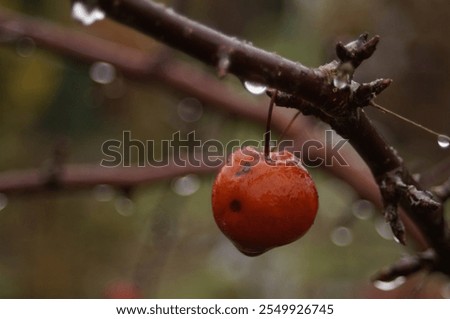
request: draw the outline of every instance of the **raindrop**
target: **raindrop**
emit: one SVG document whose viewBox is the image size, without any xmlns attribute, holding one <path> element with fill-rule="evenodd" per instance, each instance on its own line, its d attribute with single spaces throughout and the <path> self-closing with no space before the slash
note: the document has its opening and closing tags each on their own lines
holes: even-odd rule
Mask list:
<svg viewBox="0 0 450 319">
<path fill-rule="evenodd" d="M 450 145 L 450 137 L 445 135 L 440 134 L 437 138 L 438 145 L 442 148 L 448 148 Z"/>
<path fill-rule="evenodd" d="M 265 85 L 249 81 L 245 81 L 244 84 L 245 88 L 251 93 L 255 95 L 259 95 L 264 94 L 267 88 Z"/>
<path fill-rule="evenodd" d="M 123 196 L 119 197 L 115 200 L 115 208 L 118 213 L 123 216 L 130 216 L 133 214 L 134 208 L 134 203 L 130 198 Z"/>
<path fill-rule="evenodd" d="M 36 45 L 33 39 L 29 37 L 21 37 L 17 42 L 16 47 L 16 51 L 19 56 L 26 58 L 32 56 L 36 48 Z"/>
<path fill-rule="evenodd" d="M 443 285 L 440 292 L 443 298 L 448 299 L 450 299 L 450 283 L 447 283 Z"/>
<path fill-rule="evenodd" d="M 393 234 L 393 239 L 396 243 L 401 244 L 402 244 L 399 238 L 398 238 L 394 235 Z"/>
<path fill-rule="evenodd" d="M 355 40 L 351 42 L 346 44 L 345 47 L 346 48 L 352 50 L 353 48 L 353 50 L 357 48 L 358 44 L 360 44 L 361 41 L 358 39 L 356 40 Z"/>
<path fill-rule="evenodd" d="M 393 240 L 394 238 L 392 231 L 389 224 L 382 218 L 380 218 L 376 220 L 375 224 L 375 228 L 378 234 L 383 238 L 387 240 Z"/>
<path fill-rule="evenodd" d="M 197 192 L 200 187 L 200 182 L 199 178 L 195 175 L 194 174 L 190 174 L 183 177 L 178 178 L 173 181 L 172 186 L 173 191 L 179 195 L 184 196 L 189 196 Z"/>
<path fill-rule="evenodd" d="M 104 62 L 95 62 L 91 67 L 89 72 L 90 74 L 91 79 L 96 82 L 102 84 L 108 84 L 114 81 L 114 80 L 116 76 L 116 71 L 114 66 L 108 63 Z"/>
<path fill-rule="evenodd" d="M 202 104 L 198 99 L 194 98 L 186 98 L 181 101 L 180 102 L 177 107 L 177 112 L 179 116 L 183 121 L 188 122 L 195 122 L 199 120 L 202 116 L 203 114 L 203 108 Z"/>
<path fill-rule="evenodd" d="M 2 193 L 0 193 L 0 211 L 4 209 L 4 207 L 5 209 L 8 203 L 8 199 L 6 195 Z"/>
<path fill-rule="evenodd" d="M 95 186 L 95 187 L 93 191 L 94 197 L 97 201 L 104 202 L 110 201 L 114 198 L 115 194 L 115 191 L 113 187 L 109 185 L 103 184 L 102 184 Z"/>
<path fill-rule="evenodd" d="M 348 74 L 344 74 L 342 75 L 336 75 L 333 80 L 333 84 L 336 88 L 341 89 L 343 89 L 347 87 L 349 83 L 349 76 Z"/>
<path fill-rule="evenodd" d="M 374 207 L 372 203 L 370 201 L 364 200 L 356 200 L 352 205 L 352 212 L 355 217 L 359 219 L 364 220 L 370 219 L 373 215 L 374 211 Z"/>
<path fill-rule="evenodd" d="M 97 7 L 93 6 L 89 6 L 85 3 L 77 1 L 73 3 L 72 8 L 72 17 L 76 20 L 80 22 L 84 25 L 90 25 L 97 21 L 103 20 L 105 17 L 105 13 Z"/>
<path fill-rule="evenodd" d="M 352 243 L 353 239 L 352 231 L 349 228 L 341 226 L 334 229 L 331 233 L 330 237 L 332 242 L 336 245 L 342 247 L 350 245 Z"/>
<path fill-rule="evenodd" d="M 393 290 L 401 286 L 406 281 L 405 277 L 401 276 L 400 276 L 395 279 L 389 282 L 381 281 L 375 281 L 373 284 L 376 288 L 380 290 L 387 291 Z"/>
</svg>

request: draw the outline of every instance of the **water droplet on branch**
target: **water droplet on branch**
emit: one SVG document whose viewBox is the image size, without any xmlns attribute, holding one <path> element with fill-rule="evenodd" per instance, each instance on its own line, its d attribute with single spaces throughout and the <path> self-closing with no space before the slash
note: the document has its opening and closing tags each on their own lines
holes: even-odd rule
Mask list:
<svg viewBox="0 0 450 319">
<path fill-rule="evenodd" d="M 401 244 L 402 244 L 401 240 L 398 238 L 396 237 L 398 236 L 393 235 L 393 239 L 396 243 Z"/>
<path fill-rule="evenodd" d="M 254 82 L 249 81 L 245 81 L 244 83 L 244 87 L 252 94 L 257 95 L 259 95 L 264 94 L 267 88 L 265 85 Z"/>
<path fill-rule="evenodd" d="M 370 103 L 370 105 L 380 110 L 385 113 L 387 113 L 396 117 L 423 130 L 427 132 L 436 136 L 437 136 L 437 141 L 438 145 L 442 148 L 448 148 L 450 145 L 450 137 L 446 135 L 437 132 L 414 121 L 411 120 L 388 109 L 387 109 L 382 106 L 377 104 L 372 100 Z"/>
<path fill-rule="evenodd" d="M 381 281 L 375 281 L 373 284 L 376 288 L 380 290 L 387 291 L 393 290 L 399 287 L 403 284 L 404 284 L 406 280 L 405 277 L 401 276 L 389 282 Z"/>
<path fill-rule="evenodd" d="M 8 199 L 6 195 L 2 193 L 0 193 L 0 211 L 2 211 L 5 207 L 6 209 L 6 207 L 8 203 Z"/>
<path fill-rule="evenodd" d="M 115 80 L 116 75 L 116 71 L 114 66 L 108 63 L 104 62 L 96 62 L 91 66 L 90 71 L 90 76 L 92 80 L 100 84 L 108 84 Z"/>
<path fill-rule="evenodd" d="M 340 75 L 336 75 L 333 79 L 333 85 L 338 89 L 342 89 L 346 88 L 349 84 L 349 75 L 347 74 L 338 74 Z"/>
<path fill-rule="evenodd" d="M 72 17 L 76 20 L 80 22 L 84 25 L 90 25 L 97 21 L 103 20 L 105 17 L 105 13 L 97 7 L 95 6 L 90 6 L 83 2 L 81 2 L 77 1 L 73 3 L 72 8 Z"/>
<path fill-rule="evenodd" d="M 437 138 L 438 145 L 442 148 L 448 148 L 450 145 L 450 137 L 445 135 L 440 134 Z"/>
<path fill-rule="evenodd" d="M 375 224 L 375 228 L 378 234 L 383 238 L 387 240 L 394 240 L 394 236 L 391 229 L 390 225 L 382 218 L 380 218 L 376 220 Z"/>
</svg>

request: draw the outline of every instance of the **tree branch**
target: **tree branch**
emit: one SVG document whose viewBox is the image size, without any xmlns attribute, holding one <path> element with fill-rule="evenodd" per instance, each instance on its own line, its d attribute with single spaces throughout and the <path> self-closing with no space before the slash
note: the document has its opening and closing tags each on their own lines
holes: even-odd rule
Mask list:
<svg viewBox="0 0 450 319">
<path fill-rule="evenodd" d="M 98 61 L 108 62 L 119 68 L 124 75 L 132 79 L 143 80 L 156 80 L 187 94 L 195 96 L 226 111 L 236 113 L 240 115 L 262 123 L 265 121 L 265 110 L 238 97 L 223 85 L 209 75 L 203 74 L 197 70 L 185 64 L 172 61 L 166 61 L 161 65 L 157 65 L 161 60 L 149 54 L 94 37 L 58 27 L 42 21 L 28 18 L 15 14 L 0 11 L 0 32 L 19 37 L 24 36 L 32 37 L 38 45 L 63 55 L 84 63 L 92 63 Z M 350 162 L 350 167 L 333 166 L 329 168 L 333 174 L 347 180 L 363 197 L 378 203 L 379 195 L 373 187 L 373 182 L 366 178 L 366 168 L 362 169 L 358 158 L 347 154 L 346 160 Z M 0 178 L 0 185 L 6 181 L 6 188 L 0 188 L 5 192 L 36 191 L 47 190 L 46 186 L 41 184 L 45 179 L 42 172 L 34 170 L 23 172 L 1 173 Z M 76 179 L 69 179 L 69 188 L 89 187 L 93 185 L 109 183 L 116 169 L 103 169 L 93 165 L 72 170 L 72 166 L 67 167 L 69 172 L 83 172 L 77 185 L 72 183 Z M 125 185 L 135 185 L 152 181 L 151 179 L 137 177 L 146 169 L 123 169 L 119 172 L 118 177 L 123 176 L 122 180 L 116 179 L 118 187 Z M 386 84 L 386 80 L 381 80 L 360 86 L 360 92 L 367 93 L 358 95 L 360 99 L 366 98 L 372 93 L 378 94 Z M 305 139 L 312 135 L 312 131 L 305 130 L 308 122 L 301 121 L 292 129 L 291 135 L 296 137 L 298 146 Z M 274 113 L 274 126 L 280 130 L 284 128 L 289 119 L 279 113 Z M 325 69 L 319 72 L 326 74 L 326 85 L 331 85 L 333 69 Z M 311 107 L 310 114 L 314 114 L 315 104 L 302 100 Z M 190 171 L 179 170 L 178 174 L 185 174 Z M 95 176 L 99 177 L 90 184 L 89 180 Z M 10 183 L 14 176 L 17 182 Z M 86 183 L 82 183 L 82 178 L 87 178 Z M 324 154 L 316 154 L 322 158 Z M 130 174 L 126 172 L 137 172 Z"/>
<path fill-rule="evenodd" d="M 444 219 L 441 202 L 435 202 L 430 194 L 423 191 L 421 186 L 415 181 L 403 165 L 402 160 L 377 132 L 360 109 L 380 91 L 376 87 L 388 87 L 388 80 L 381 80 L 363 85 L 351 81 L 354 69 L 374 52 L 378 37 L 368 40 L 364 35 L 355 42 L 346 46 L 338 45 L 338 52 L 341 62 L 333 62 L 316 69 L 311 69 L 222 34 L 177 14 L 171 9 L 147 0 L 98 0 L 98 5 L 110 17 L 122 23 L 130 26 L 194 57 L 217 68 L 224 55 L 230 62 L 226 70 L 243 80 L 255 81 L 308 102 L 318 110 L 316 115 L 327 122 L 340 134 L 349 140 L 370 168 L 384 196 L 386 210 L 392 217 L 394 207 L 399 202 L 421 230 L 435 251 L 437 256 L 434 269 L 450 274 L 450 232 Z M 348 83 L 340 84 L 343 80 L 348 80 Z M 388 184 L 395 187 L 384 187 Z"/>
<path fill-rule="evenodd" d="M 228 36 L 186 18 L 176 13 L 171 9 L 152 1 L 140 0 L 113 1 L 102 0 L 97 3 L 110 17 L 145 33 L 208 64 L 218 68 L 220 64 L 220 60 L 226 58 L 230 61 L 227 71 L 244 80 L 252 81 L 265 84 L 284 92 L 300 94 L 314 102 L 326 101 L 331 87 L 323 84 L 327 73 L 305 67 L 301 64 L 285 59 L 280 56 L 255 47 L 250 44 Z"/>
<path fill-rule="evenodd" d="M 69 191 L 78 190 L 89 188 L 102 184 L 106 184 L 116 188 L 129 189 L 139 185 L 144 185 L 172 178 L 178 176 L 192 173 L 199 174 L 210 173 L 216 171 L 217 167 L 209 167 L 203 163 L 199 166 L 189 164 L 189 162 L 184 166 L 179 166 L 172 162 L 163 169 L 160 167 L 121 167 L 112 168 L 102 167 L 98 165 L 65 165 L 57 176 L 51 177 L 56 179 L 54 185 L 49 185 L 49 181 L 47 172 L 37 169 L 14 171 L 10 171 L 0 174 L 0 193 L 14 193 L 29 194 L 48 191 L 59 190 L 65 190 Z"/>
</svg>

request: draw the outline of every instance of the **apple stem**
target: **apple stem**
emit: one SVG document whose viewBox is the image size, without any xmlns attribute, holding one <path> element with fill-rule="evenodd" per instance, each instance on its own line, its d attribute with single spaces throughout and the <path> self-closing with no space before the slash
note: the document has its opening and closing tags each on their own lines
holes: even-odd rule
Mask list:
<svg viewBox="0 0 450 319">
<path fill-rule="evenodd" d="M 270 151 L 271 129 L 271 123 L 273 108 L 278 92 L 278 90 L 275 90 L 272 95 L 271 98 L 269 106 L 268 115 L 266 125 L 266 130 L 264 136 L 264 154 L 267 160 L 268 157 L 269 159 Z"/>
<path fill-rule="evenodd" d="M 279 141 L 281 141 L 286 137 L 287 133 L 293 124 L 294 122 L 301 113 L 301 111 L 297 111 L 293 117 L 292 117 L 290 121 L 281 134 L 279 138 Z"/>
</svg>

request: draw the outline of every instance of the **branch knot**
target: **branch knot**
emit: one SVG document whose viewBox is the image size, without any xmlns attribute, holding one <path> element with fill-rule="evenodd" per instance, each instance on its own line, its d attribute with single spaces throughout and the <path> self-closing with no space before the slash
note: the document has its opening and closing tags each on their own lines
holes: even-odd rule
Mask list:
<svg viewBox="0 0 450 319">
<path fill-rule="evenodd" d="M 363 61 L 371 57 L 375 50 L 380 38 L 378 35 L 368 39 L 368 34 L 364 33 L 359 36 L 359 38 L 345 45 L 341 42 L 338 42 L 336 46 L 336 53 L 338 57 L 343 63 L 350 62 L 352 66 L 356 69 Z"/>
</svg>

